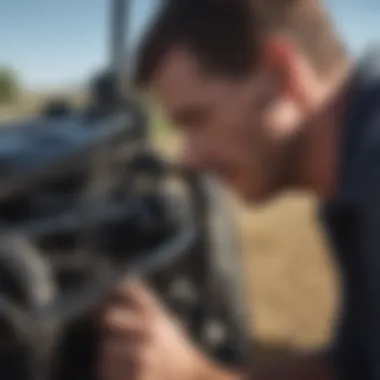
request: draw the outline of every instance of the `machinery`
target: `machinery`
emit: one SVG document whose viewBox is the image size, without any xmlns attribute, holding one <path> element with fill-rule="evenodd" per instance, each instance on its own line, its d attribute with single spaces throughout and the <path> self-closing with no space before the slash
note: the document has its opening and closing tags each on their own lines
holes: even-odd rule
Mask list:
<svg viewBox="0 0 380 380">
<path fill-rule="evenodd" d="M 123 94 L 122 85 L 125 33 L 129 2 L 125 0 L 114 0 L 112 4 L 111 62 L 104 75 L 95 80 L 92 104 L 76 113 L 60 105 L 32 120 L 24 120 L 1 126 L 0 141 L 0 378 L 18 380 L 95 379 L 93 362 L 96 358 L 97 331 L 91 322 L 91 314 L 122 278 L 143 276 L 172 311 L 176 313 L 194 339 L 215 359 L 234 366 L 244 366 L 249 348 L 250 333 L 244 305 L 239 250 L 230 214 L 218 186 L 209 178 L 190 172 L 163 158 L 150 146 L 146 120 L 143 110 Z"/>
</svg>

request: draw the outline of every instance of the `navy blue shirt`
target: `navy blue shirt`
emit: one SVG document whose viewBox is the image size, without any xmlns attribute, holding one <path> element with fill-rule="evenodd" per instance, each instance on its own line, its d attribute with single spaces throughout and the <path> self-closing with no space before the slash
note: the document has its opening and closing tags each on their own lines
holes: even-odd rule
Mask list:
<svg viewBox="0 0 380 380">
<path fill-rule="evenodd" d="M 338 374 L 338 379 L 347 380 L 380 380 L 380 51 L 373 50 L 359 62 L 352 78 L 347 110 L 344 116 L 343 137 L 341 144 L 342 152 L 340 166 L 338 195 L 322 207 L 322 222 L 330 239 L 337 264 L 340 271 L 343 294 L 339 323 L 330 356 Z"/>
</svg>

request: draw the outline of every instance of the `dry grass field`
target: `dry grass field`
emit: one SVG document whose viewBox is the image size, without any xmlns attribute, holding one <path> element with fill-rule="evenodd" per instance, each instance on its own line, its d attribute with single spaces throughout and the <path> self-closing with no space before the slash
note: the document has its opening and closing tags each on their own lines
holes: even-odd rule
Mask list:
<svg viewBox="0 0 380 380">
<path fill-rule="evenodd" d="M 324 344 L 329 339 L 333 316 L 335 311 L 337 295 L 333 265 L 329 259 L 322 235 L 314 218 L 315 203 L 306 196 L 289 196 L 277 200 L 273 205 L 262 210 L 253 210 L 249 212 L 241 210 L 237 212 L 244 244 L 244 255 L 247 284 L 246 288 L 247 300 L 255 317 L 254 324 L 258 338 L 266 342 L 278 342 L 304 348 L 310 348 Z"/>
<path fill-rule="evenodd" d="M 262 208 L 248 210 L 238 205 L 236 201 L 231 201 L 243 242 L 246 284 L 246 297 L 252 316 L 252 322 L 256 340 L 267 347 L 301 348 L 305 349 L 321 346 L 329 340 L 337 296 L 335 276 L 333 264 L 327 254 L 327 250 L 323 235 L 315 218 L 316 203 L 307 195 L 288 195 L 280 198 L 271 204 Z M 166 153 L 175 154 L 176 138 L 170 139 L 159 134 L 158 144 Z M 20 115 L 20 107 L 3 114 L 3 120 L 13 116 L 16 109 Z M 26 114 L 36 107 L 28 105 Z"/>
</svg>

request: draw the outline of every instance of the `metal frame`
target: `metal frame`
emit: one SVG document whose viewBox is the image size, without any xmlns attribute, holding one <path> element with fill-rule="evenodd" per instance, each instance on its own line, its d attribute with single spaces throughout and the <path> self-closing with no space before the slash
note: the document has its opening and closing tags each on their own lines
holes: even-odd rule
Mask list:
<svg viewBox="0 0 380 380">
<path fill-rule="evenodd" d="M 19 336 L 33 352 L 35 365 L 31 370 L 36 380 L 45 379 L 50 370 L 49 365 L 53 346 L 66 323 L 73 320 L 73 315 L 82 317 L 115 283 L 115 278 L 128 272 L 122 263 L 115 268 L 102 257 L 101 246 L 96 248 L 97 235 L 104 219 L 108 220 L 111 209 L 109 205 L 107 211 L 99 210 L 99 204 L 107 200 L 110 194 L 103 186 L 105 178 L 121 177 L 112 168 L 112 156 L 118 149 L 120 140 L 128 139 L 124 133 L 134 129 L 135 121 L 125 120 L 125 102 L 120 102 L 121 106 L 108 118 L 95 118 L 89 121 L 93 128 L 98 121 L 103 128 L 96 129 L 99 133 L 91 132 L 91 142 L 74 145 L 74 150 L 65 148 L 63 154 L 46 157 L 43 153 L 34 165 L 28 158 L 27 171 L 18 173 L 12 169 L 12 180 L 0 188 L 0 202 L 26 189 L 28 194 L 31 189 L 47 179 L 83 165 L 89 176 L 88 181 L 78 190 L 79 212 L 74 219 L 85 226 L 83 243 L 80 253 L 84 253 L 85 265 L 91 258 L 91 264 L 85 267 L 94 267 L 94 280 L 82 289 L 78 289 L 77 297 L 64 297 L 54 296 L 53 288 L 50 296 L 57 300 L 48 303 L 39 296 L 31 293 L 32 307 L 17 309 L 10 303 L 7 308 L 2 307 L 1 312 L 7 312 L 19 331 Z M 177 235 L 165 241 L 163 245 L 152 249 L 132 266 L 134 273 L 153 276 L 158 268 L 163 269 L 164 287 L 171 272 L 167 272 L 170 263 L 186 258 L 184 275 L 193 279 L 199 301 L 189 316 L 191 320 L 190 332 L 205 348 L 210 347 L 210 354 L 214 353 L 203 329 L 214 322 L 223 322 L 228 331 L 229 347 L 234 351 L 232 360 L 236 366 L 244 366 L 249 343 L 246 317 L 243 311 L 241 273 L 236 256 L 235 236 L 224 203 L 218 194 L 218 188 L 201 175 L 182 171 L 166 162 L 152 152 L 140 151 L 136 152 L 137 161 L 127 160 L 126 165 L 133 173 L 142 174 L 146 169 L 158 180 L 168 175 L 173 175 L 181 178 L 190 191 L 190 206 L 193 218 L 184 219 L 184 223 L 177 225 Z M 30 223 L 15 231 L 13 224 L 9 230 L 2 226 L 0 232 L 7 236 L 0 245 L 0 259 L 5 267 L 12 260 L 17 259 L 20 270 L 30 274 L 27 290 L 35 291 L 35 284 L 45 286 L 42 281 L 49 282 L 49 272 L 40 275 L 44 263 L 30 260 L 42 257 L 38 251 L 33 251 L 33 232 L 40 238 L 44 231 L 62 227 L 66 228 L 66 214 L 62 213 L 61 218 L 45 219 L 43 225 Z M 131 0 L 111 0 L 110 29 L 111 48 L 109 62 L 110 70 L 115 73 L 119 88 L 118 96 L 124 100 L 123 91 L 124 66 L 131 4 Z M 218 226 L 214 227 L 210 218 L 217 216 Z M 123 162 L 123 175 L 127 177 L 126 169 Z M 46 130 L 55 127 L 48 123 Z M 192 257 L 184 256 L 189 251 Z M 70 372 L 67 377 L 76 377 Z M 86 219 L 82 224 L 81 215 Z M 130 143 L 137 142 L 132 137 Z M 28 246 L 28 237 L 32 240 Z M 156 285 L 161 281 L 151 282 Z M 79 126 L 75 124 L 75 132 Z"/>
<path fill-rule="evenodd" d="M 129 20 L 131 12 L 131 7 L 132 3 L 131 0 L 111 0 L 110 19 L 110 40 L 109 63 L 111 71 L 115 73 L 118 81 L 118 90 L 121 97 L 123 96 L 124 91 L 123 80 L 126 74 L 125 63 L 127 58 L 126 43 L 128 34 Z"/>
</svg>

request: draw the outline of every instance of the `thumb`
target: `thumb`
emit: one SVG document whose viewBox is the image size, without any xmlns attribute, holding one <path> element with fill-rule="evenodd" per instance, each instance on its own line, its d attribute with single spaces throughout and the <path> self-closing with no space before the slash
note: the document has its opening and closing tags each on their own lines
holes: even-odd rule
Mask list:
<svg viewBox="0 0 380 380">
<path fill-rule="evenodd" d="M 131 281 L 126 282 L 128 283 L 123 284 L 118 292 L 120 297 L 127 303 L 132 307 L 141 310 L 148 311 L 152 311 L 161 310 L 162 307 L 158 299 L 151 289 L 140 279 L 138 279 Z"/>
</svg>

